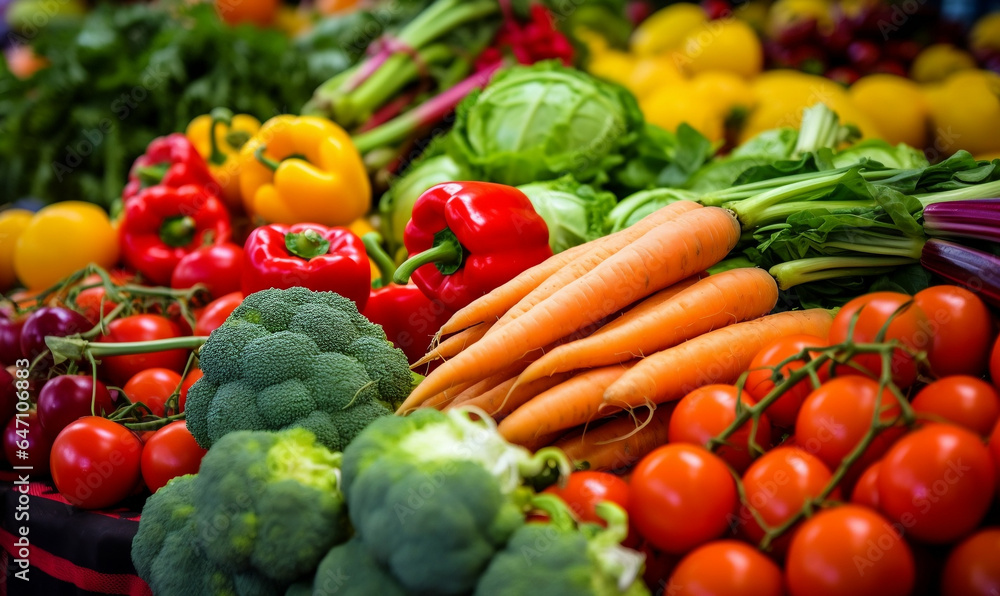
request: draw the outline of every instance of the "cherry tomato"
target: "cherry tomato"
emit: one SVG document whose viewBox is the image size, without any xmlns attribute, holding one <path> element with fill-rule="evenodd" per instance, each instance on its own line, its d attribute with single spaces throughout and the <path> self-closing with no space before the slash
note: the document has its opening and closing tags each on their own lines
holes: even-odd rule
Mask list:
<svg viewBox="0 0 1000 596">
<path fill-rule="evenodd" d="M 141 469 L 142 477 L 150 491 L 154 493 L 171 479 L 178 476 L 197 473 L 202 459 L 207 450 L 199 446 L 187 428 L 184 420 L 173 422 L 156 431 L 145 443 L 141 458 Z"/>
<path fill-rule="evenodd" d="M 270 25 L 274 20 L 280 4 L 279 0 L 213 0 L 216 10 L 220 17 L 227 23 L 233 25 L 241 23 L 250 23 L 260 26 Z"/>
<path fill-rule="evenodd" d="M 914 301 L 926 315 L 929 327 L 928 357 L 933 374 L 938 377 L 961 374 L 979 376 L 985 372 L 993 336 L 993 324 L 989 310 L 980 298 L 968 290 L 954 285 L 940 285 L 921 290 L 914 297 Z"/>
<path fill-rule="evenodd" d="M 619 505 L 628 512 L 629 505 L 629 486 L 623 479 L 610 473 L 591 471 L 578 471 L 570 475 L 565 486 L 554 485 L 548 488 L 544 492 L 556 495 L 566 502 L 577 518 L 583 521 L 604 524 L 604 520 L 596 514 L 595 507 L 599 502 L 610 501 Z"/>
<path fill-rule="evenodd" d="M 197 317 L 196 324 L 192 334 L 200 336 L 206 336 L 223 324 L 229 315 L 235 308 L 241 304 L 244 298 L 242 292 L 236 291 L 220 297 L 208 304 Z"/>
<path fill-rule="evenodd" d="M 995 465 L 998 482 L 998 496 L 1000 496 L 1000 421 L 997 422 L 989 439 L 989 448 Z"/>
<path fill-rule="evenodd" d="M 91 323 L 96 325 L 102 317 L 106 315 L 118 305 L 107 299 L 105 287 L 101 285 L 80 291 L 75 298 L 76 310 L 85 316 Z M 90 285 L 101 283 L 101 277 L 95 274 L 83 279 L 82 285 Z M 125 277 L 119 274 L 112 274 L 111 278 L 113 282 L 117 283 L 126 281 Z"/>
<path fill-rule="evenodd" d="M 888 327 L 885 339 L 897 339 L 910 348 L 917 350 L 926 349 L 930 342 L 927 330 L 929 326 L 925 314 L 907 295 L 893 292 L 875 292 L 855 298 L 843 306 L 834 319 L 829 332 L 830 345 L 845 342 L 852 319 L 860 310 L 854 330 L 853 341 L 860 343 L 874 342 L 878 334 L 893 313 L 905 306 Z M 909 386 L 916 380 L 917 370 L 915 359 L 900 348 L 893 352 L 891 363 L 893 380 L 899 386 L 904 388 Z M 881 357 L 877 354 L 866 354 L 855 357 L 854 362 L 877 377 L 882 371 Z M 848 375 L 859 375 L 864 374 L 850 366 L 837 367 L 837 374 Z"/>
<path fill-rule="evenodd" d="M 7 422 L 3 437 L 3 448 L 6 459 L 13 465 L 30 467 L 31 474 L 40 475 L 48 474 L 51 443 L 42 430 L 36 410 L 32 409 L 22 416 L 16 415 Z"/>
<path fill-rule="evenodd" d="M 199 283 L 204 284 L 213 298 L 217 298 L 240 290 L 243 255 L 243 249 L 235 244 L 227 242 L 202 247 L 190 253 L 179 261 L 172 274 L 171 287 L 179 289 L 190 288 Z"/>
<path fill-rule="evenodd" d="M 114 385 L 122 386 L 137 373 L 150 368 L 167 368 L 176 372 L 182 372 L 188 358 L 187 350 L 176 349 L 143 354 L 115 356 L 108 356 L 101 359 L 101 368 L 105 377 Z M 158 315 L 140 314 L 117 319 L 108 325 L 108 334 L 100 338 L 100 342 L 126 342 L 147 341 L 179 337 L 181 332 L 177 325 L 168 319 Z"/>
<path fill-rule="evenodd" d="M 127 428 L 105 418 L 90 416 L 74 421 L 62 431 L 53 443 L 50 461 L 53 481 L 57 489 L 70 503 L 85 509 L 97 509 L 111 506 L 128 496 L 140 480 L 140 462 L 142 445 L 138 437 Z"/>
<path fill-rule="evenodd" d="M 182 384 L 178 403 L 180 412 L 185 411 L 186 400 L 189 389 L 195 382 L 203 376 L 202 370 L 196 368 L 189 371 Z"/>
<path fill-rule="evenodd" d="M 824 338 L 806 334 L 799 334 L 780 338 L 765 346 L 754 358 L 749 367 L 749 372 L 744 388 L 756 402 L 762 399 L 776 386 L 771 376 L 774 372 L 773 368 L 786 359 L 795 355 L 810 347 L 824 347 L 829 345 Z M 797 383 L 767 408 L 766 414 L 773 425 L 781 427 L 790 427 L 794 425 L 799 408 L 806 397 L 813 389 L 811 379 L 805 379 Z M 805 360 L 795 360 L 781 368 L 780 373 L 785 378 L 804 366 Z M 818 373 L 822 382 L 828 375 L 825 366 Z"/>
<path fill-rule="evenodd" d="M 721 540 L 702 545 L 685 556 L 675 568 L 663 593 L 673 596 L 724 596 L 728 595 L 755 596 L 782 596 L 784 592 L 782 573 L 776 564 L 755 548 L 744 543 L 732 540 Z"/>
<path fill-rule="evenodd" d="M 972 531 L 984 517 L 992 501 L 996 478 L 996 471 L 988 450 L 977 435 L 961 427 L 943 424 L 932 424 L 904 436 L 885 454 L 878 474 L 879 500 L 880 508 L 889 518 L 902 524 L 909 536 L 929 543 L 945 543 L 953 541 Z"/>
<path fill-rule="evenodd" d="M 744 493 L 748 504 L 741 507 L 739 519 L 743 533 L 754 543 L 759 543 L 764 537 L 765 533 L 752 514 L 749 507 L 753 508 L 769 527 L 778 527 L 803 508 L 807 500 L 818 497 L 830 481 L 832 474 L 823 462 L 798 447 L 779 447 L 765 454 L 750 466 L 743 476 Z M 786 534 L 773 544 L 773 551 L 782 557 L 787 550 L 788 539 Z M 839 493 L 833 493 L 830 498 L 838 498 Z"/>
<path fill-rule="evenodd" d="M 152 368 L 140 372 L 135 375 L 127 382 L 123 388 L 124 393 L 133 403 L 140 402 L 148 406 L 155 416 L 164 416 L 165 402 L 182 383 L 182 379 L 180 375 L 172 370 L 163 368 Z"/>
<path fill-rule="evenodd" d="M 845 505 L 822 511 L 804 522 L 792 538 L 786 563 L 786 581 L 791 596 L 904 596 L 910 595 L 915 583 L 915 567 L 913 555 L 908 545 L 889 521 L 870 509 L 854 505 Z"/>
<path fill-rule="evenodd" d="M 852 491 L 850 501 L 855 504 L 869 507 L 874 510 L 879 510 L 879 500 L 878 481 L 880 466 L 880 462 L 875 462 L 864 471 L 859 478 Z"/>
<path fill-rule="evenodd" d="M 652 546 L 649 542 L 645 540 L 638 549 L 645 557 L 643 580 L 653 594 L 666 594 L 666 588 L 671 574 L 683 556 L 664 552 Z"/>
<path fill-rule="evenodd" d="M 990 377 L 995 387 L 997 387 L 1000 391 L 1000 337 L 998 337 L 996 342 L 994 345 L 990 359 Z"/>
<path fill-rule="evenodd" d="M 832 379 L 811 393 L 804 402 L 798 416 L 796 426 L 796 443 L 807 451 L 815 455 L 834 471 L 867 434 L 873 421 L 879 390 L 879 383 L 866 377 L 850 375 Z M 887 430 L 878 435 L 848 473 L 844 486 L 848 489 L 864 469 L 883 455 L 892 443 L 905 431 L 901 427 Z M 880 422 L 889 423 L 900 415 L 899 403 L 889 390 L 885 389 L 881 395 L 881 407 Z"/>
<path fill-rule="evenodd" d="M 738 389 L 731 385 L 714 384 L 700 387 L 689 393 L 679 401 L 670 419 L 668 430 L 669 443 L 687 443 L 705 446 L 709 440 L 723 432 L 736 418 L 736 409 Z M 753 422 L 748 421 L 727 439 L 728 444 L 717 449 L 716 454 L 737 471 L 745 470 L 754 458 L 748 446 Z M 759 448 L 767 449 L 771 436 L 771 426 L 767 416 L 762 414 L 753 440 Z M 738 398 L 746 407 L 753 406 L 756 402 L 744 391 Z"/>
<path fill-rule="evenodd" d="M 988 383 L 972 376 L 956 375 L 940 379 L 929 384 L 921 390 L 912 401 L 912 407 L 922 418 L 949 422 L 966 428 L 982 436 L 988 436 L 1000 416 L 1000 394 Z"/>
<path fill-rule="evenodd" d="M 115 408 L 114 399 L 105 384 L 100 381 L 95 381 L 90 375 L 63 375 L 54 378 L 45 383 L 38 395 L 37 402 L 38 418 L 43 430 L 49 441 L 53 441 L 63 428 L 81 417 L 110 414 Z"/>
<path fill-rule="evenodd" d="M 633 472 L 630 483 L 631 492 L 630 508 L 636 528 L 654 546 L 669 553 L 680 554 L 722 535 L 728 528 L 729 516 L 734 512 L 737 502 L 736 486 L 728 468 L 722 459 L 701 447 L 684 444 L 669 444 L 658 448 L 642 459 Z"/>
<path fill-rule="evenodd" d="M 983 529 L 965 539 L 953 548 L 944 567 L 942 582 L 942 593 L 946 596 L 993 596 L 1000 593 L 1000 526 Z"/>
</svg>

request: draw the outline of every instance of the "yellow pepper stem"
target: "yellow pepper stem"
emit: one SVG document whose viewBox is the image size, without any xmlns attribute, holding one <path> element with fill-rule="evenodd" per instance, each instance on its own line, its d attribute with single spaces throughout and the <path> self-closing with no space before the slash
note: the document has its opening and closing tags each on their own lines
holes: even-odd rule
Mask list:
<svg viewBox="0 0 1000 596">
<path fill-rule="evenodd" d="M 221 124 L 231 127 L 233 115 L 230 109 L 221 107 L 217 107 L 210 112 L 211 122 L 209 130 L 210 144 L 210 152 L 209 161 L 216 165 L 223 165 L 228 157 L 219 148 L 217 140 L 217 126 Z"/>
</svg>

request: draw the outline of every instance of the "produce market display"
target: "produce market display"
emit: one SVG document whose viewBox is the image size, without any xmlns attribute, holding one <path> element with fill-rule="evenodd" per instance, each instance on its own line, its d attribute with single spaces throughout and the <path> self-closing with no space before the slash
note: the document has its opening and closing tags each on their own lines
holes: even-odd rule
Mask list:
<svg viewBox="0 0 1000 596">
<path fill-rule="evenodd" d="M 979 3 L 811 0 L 663 2 L 643 0 L 378 0 L 150 2 L 4 1 L 4 59 L 0 68 L 0 504 L 0 594 L 254 595 L 880 595 L 997 596 L 1000 586 L 1000 15 Z"/>
</svg>

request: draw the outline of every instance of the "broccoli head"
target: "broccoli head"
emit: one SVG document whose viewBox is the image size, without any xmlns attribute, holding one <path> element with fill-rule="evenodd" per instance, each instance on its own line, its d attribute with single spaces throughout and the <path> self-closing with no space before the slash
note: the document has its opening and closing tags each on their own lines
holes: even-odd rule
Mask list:
<svg viewBox="0 0 1000 596">
<path fill-rule="evenodd" d="M 308 430 L 297 428 L 279 432 L 245 431 L 230 433 L 218 440 L 204 457 L 194 487 L 196 508 L 193 514 L 199 530 L 198 537 L 210 561 L 224 570 L 234 573 L 255 570 L 277 583 L 287 585 L 312 572 L 321 559 L 334 545 L 347 539 L 349 530 L 343 497 L 339 489 L 341 456 L 318 443 Z"/>
<path fill-rule="evenodd" d="M 322 560 L 312 581 L 310 595 L 315 596 L 328 596 L 341 593 L 350 594 L 388 596 L 405 596 L 406 592 L 392 576 L 374 560 L 360 540 L 356 537 L 349 541 L 333 548 Z"/>
<path fill-rule="evenodd" d="M 159 596 L 189 596 L 193 594 L 220 596 L 263 596 L 280 594 L 279 587 L 254 571 L 237 574 L 228 573 L 208 560 L 198 541 L 198 530 L 194 517 L 194 490 L 195 476 L 189 475 L 173 479 L 149 498 L 143 509 L 138 531 L 133 540 L 131 555 L 138 575 L 148 583 L 152 591 Z"/>
<path fill-rule="evenodd" d="M 554 459 L 566 474 L 569 466 L 562 453 L 543 449 L 536 456 L 503 440 L 490 420 L 472 421 L 468 412 L 458 409 L 445 414 L 433 409 L 422 409 L 409 416 L 379 419 L 359 434 L 344 452 L 343 485 L 352 524 L 375 561 L 388 569 L 405 591 L 420 594 L 461 594 L 470 592 L 489 561 L 524 520 L 524 507 L 531 493 L 523 481 L 544 471 Z"/>
<path fill-rule="evenodd" d="M 304 288 L 265 290 L 249 295 L 211 335 L 200 351 L 200 365 L 204 375 L 190 388 L 185 406 L 188 428 L 201 446 L 207 448 L 227 433 L 244 430 L 278 430 L 298 426 L 310 430 L 327 447 L 338 452 L 372 420 L 390 415 L 410 391 L 411 376 L 405 354 L 391 345 L 382 329 L 359 314 L 354 302 L 331 292 L 314 292 Z"/>
<path fill-rule="evenodd" d="M 528 593 L 544 594 L 548 596 L 648 596 L 649 592 L 641 578 L 643 555 L 619 545 L 629 532 L 625 511 L 608 502 L 598 504 L 598 512 L 609 522 L 606 529 L 596 524 L 582 524 L 577 528 L 566 505 L 553 495 L 538 495 L 532 503 L 546 511 L 551 519 L 548 523 L 528 522 L 514 533 L 504 549 L 493 558 L 477 584 L 474 596 L 518 596 Z"/>
</svg>

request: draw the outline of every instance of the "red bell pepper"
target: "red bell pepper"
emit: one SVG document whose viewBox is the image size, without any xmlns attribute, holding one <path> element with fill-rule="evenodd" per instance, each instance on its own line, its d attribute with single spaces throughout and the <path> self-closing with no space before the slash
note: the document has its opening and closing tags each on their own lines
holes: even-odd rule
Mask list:
<svg viewBox="0 0 1000 596">
<path fill-rule="evenodd" d="M 146 153 L 135 160 L 129 172 L 129 180 L 124 189 L 122 199 L 126 204 L 142 190 L 151 186 L 160 185 L 174 188 L 191 184 L 204 187 L 209 194 L 218 197 L 222 187 L 213 179 L 206 162 L 184 134 L 174 133 L 163 137 L 156 138 L 148 145 Z"/>
<path fill-rule="evenodd" d="M 380 234 L 372 232 L 361 237 L 369 257 L 377 264 L 382 274 L 382 278 L 374 281 L 368 302 L 362 314 L 383 328 L 389 341 L 405 353 L 409 362 L 413 364 L 426 353 L 437 331 L 454 314 L 441 301 L 429 299 L 415 284 L 398 285 L 391 283 L 394 265 L 382 247 Z"/>
<path fill-rule="evenodd" d="M 296 286 L 302 286 L 315 291 L 333 291 L 356 302 L 359 311 L 364 309 L 369 296 L 371 279 L 371 268 L 361 239 L 348 229 L 336 227 L 330 228 L 316 224 L 303 223 L 294 225 L 272 224 L 259 227 L 250 234 L 244 247 L 242 290 L 245 295 L 269 288 L 285 289 Z"/>
<path fill-rule="evenodd" d="M 121 249 L 125 262 L 155 284 L 168 285 L 175 267 L 182 258 L 205 244 L 226 242 L 232 234 L 229 215 L 221 201 L 208 193 L 201 186 L 187 185 L 176 188 L 155 186 L 142 190 L 125 205 L 125 214 L 119 230 Z"/>
<path fill-rule="evenodd" d="M 529 268 L 552 256 L 546 223 L 535 211 L 526 195 L 514 187 L 487 182 L 449 182 L 432 187 L 418 198 L 404 233 L 404 243 L 411 257 L 396 270 L 393 281 L 403 284 L 412 276 L 414 283 L 429 297 L 439 300 L 453 310 L 458 310 Z"/>
</svg>

